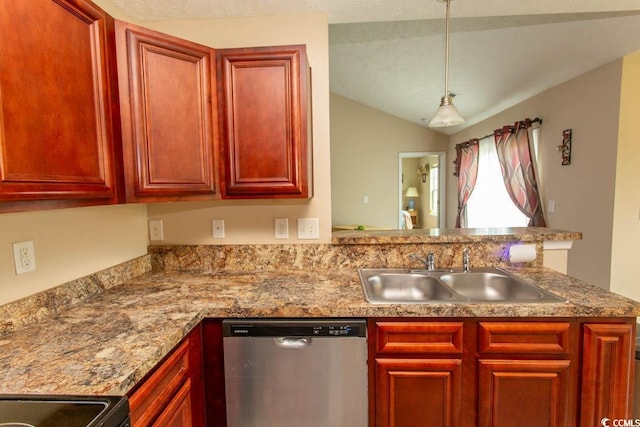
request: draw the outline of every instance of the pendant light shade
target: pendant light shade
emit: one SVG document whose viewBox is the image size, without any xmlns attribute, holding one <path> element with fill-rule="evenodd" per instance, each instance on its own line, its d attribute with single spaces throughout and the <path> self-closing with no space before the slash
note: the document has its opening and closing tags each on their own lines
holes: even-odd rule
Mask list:
<svg viewBox="0 0 640 427">
<path fill-rule="evenodd" d="M 429 127 L 443 127 L 459 125 L 464 123 L 465 121 L 452 101 L 454 94 L 450 94 L 441 98 L 441 103 L 434 116 L 429 123 Z"/>
<path fill-rule="evenodd" d="M 466 122 L 457 109 L 453 104 L 453 98 L 455 94 L 450 93 L 448 89 L 449 52 L 450 15 L 450 4 L 451 0 L 437 0 L 441 2 L 446 2 L 446 21 L 445 44 L 445 91 L 444 95 L 441 99 L 440 105 L 431 121 L 429 123 L 429 127 L 443 127 L 459 125 Z"/>
</svg>

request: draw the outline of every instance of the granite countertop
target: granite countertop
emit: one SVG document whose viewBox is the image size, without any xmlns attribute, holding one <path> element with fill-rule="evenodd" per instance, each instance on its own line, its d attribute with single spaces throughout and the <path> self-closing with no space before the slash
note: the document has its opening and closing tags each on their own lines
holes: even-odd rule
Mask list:
<svg viewBox="0 0 640 427">
<path fill-rule="evenodd" d="M 377 229 L 353 230 L 335 230 L 332 234 L 332 244 L 366 244 L 371 245 L 400 243 L 404 244 L 415 243 L 456 243 L 485 242 L 489 241 L 498 242 L 517 240 L 523 242 L 564 241 L 582 240 L 582 233 L 541 227 L 511 227 L 507 228 L 466 228 L 444 229 L 383 230 Z"/>
<path fill-rule="evenodd" d="M 151 369 L 196 325 L 204 318 L 243 317 L 551 317 L 634 317 L 640 315 L 640 304 L 548 269 L 527 267 L 513 272 L 570 301 L 566 303 L 540 304 L 445 304 L 369 304 L 365 300 L 356 270 L 229 271 L 214 273 L 160 271 L 143 274 L 123 284 L 95 295 L 78 305 L 59 314 L 0 337 L 0 393 L 111 394 L 125 394 Z"/>
</svg>

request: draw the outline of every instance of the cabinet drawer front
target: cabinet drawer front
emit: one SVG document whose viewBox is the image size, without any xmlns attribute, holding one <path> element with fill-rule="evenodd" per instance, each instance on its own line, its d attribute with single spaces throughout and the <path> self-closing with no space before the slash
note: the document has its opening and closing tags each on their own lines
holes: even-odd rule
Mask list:
<svg viewBox="0 0 640 427">
<path fill-rule="evenodd" d="M 129 398 L 132 425 L 141 426 L 149 425 L 164 409 L 173 398 L 177 391 L 187 378 L 189 370 L 189 340 L 185 340 L 172 354 L 167 360 L 158 367 L 155 371 L 133 395 Z"/>
<path fill-rule="evenodd" d="M 532 353 L 539 354 L 569 355 L 570 347 L 570 324 L 566 322 L 480 322 L 478 329 L 479 352 L 486 354 L 504 353 L 517 354 L 528 354 Z"/>
<path fill-rule="evenodd" d="M 414 353 L 437 354 L 463 354 L 463 322 L 376 322 L 376 353 Z"/>
</svg>

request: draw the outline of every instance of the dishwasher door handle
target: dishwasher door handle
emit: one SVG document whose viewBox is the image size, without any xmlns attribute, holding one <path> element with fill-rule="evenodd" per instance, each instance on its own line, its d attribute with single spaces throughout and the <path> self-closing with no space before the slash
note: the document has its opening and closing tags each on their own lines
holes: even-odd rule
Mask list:
<svg viewBox="0 0 640 427">
<path fill-rule="evenodd" d="M 285 348 L 295 349 L 298 348 L 302 348 L 310 346 L 312 342 L 312 337 L 276 337 L 274 340 L 277 346 Z"/>
</svg>

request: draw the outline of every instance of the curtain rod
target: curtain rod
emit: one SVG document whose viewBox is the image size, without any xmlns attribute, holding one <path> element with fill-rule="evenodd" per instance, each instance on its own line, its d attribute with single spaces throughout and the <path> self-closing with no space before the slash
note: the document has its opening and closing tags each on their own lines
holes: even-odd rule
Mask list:
<svg viewBox="0 0 640 427">
<path fill-rule="evenodd" d="M 455 146 L 457 147 L 459 146 L 463 148 L 468 147 L 471 142 L 472 141 L 476 140 L 480 140 L 489 137 L 494 136 L 495 132 L 494 130 L 494 132 L 479 138 L 473 138 L 466 142 L 458 144 Z M 530 120 L 530 123 L 537 123 L 542 124 L 542 119 L 538 117 L 535 118 Z M 526 118 L 525 120 L 518 121 L 518 125 L 521 126 L 525 123 Z M 510 130 L 515 130 L 515 126 L 510 126 Z"/>
</svg>

